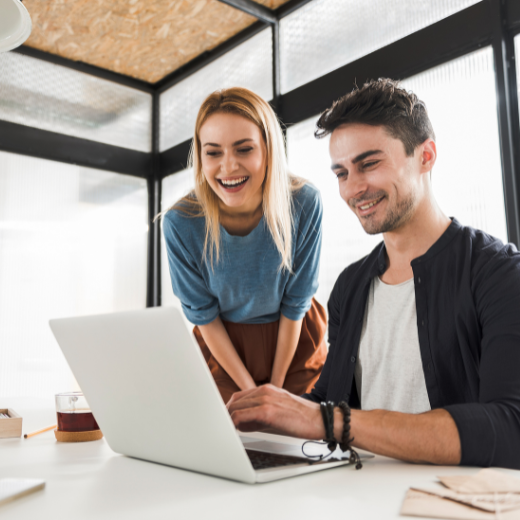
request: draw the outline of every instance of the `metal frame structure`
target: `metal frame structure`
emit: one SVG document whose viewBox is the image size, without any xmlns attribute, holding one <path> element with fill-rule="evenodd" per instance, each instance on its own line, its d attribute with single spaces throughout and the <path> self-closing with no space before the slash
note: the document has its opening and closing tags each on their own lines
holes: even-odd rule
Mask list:
<svg viewBox="0 0 520 520">
<path fill-rule="evenodd" d="M 155 84 L 151 84 L 87 64 L 70 60 L 24 46 L 12 51 L 69 68 L 152 94 L 152 152 L 145 153 L 3 121 L 0 121 L 0 150 L 146 178 L 148 189 L 148 254 L 146 306 L 156 306 L 161 304 L 160 255 L 160 225 L 154 218 L 161 210 L 161 191 L 162 179 L 185 168 L 192 140 L 187 140 L 161 153 L 159 147 L 160 94 L 266 28 L 271 26 L 273 42 L 273 105 L 284 125 L 295 124 L 317 115 L 345 92 L 345 86 L 362 83 L 367 79 L 383 76 L 402 79 L 449 61 L 486 46 L 492 46 L 494 55 L 500 145 L 508 235 L 510 241 L 520 247 L 520 120 L 513 37 L 520 33 L 520 0 L 485 0 L 329 73 L 282 95 L 280 87 L 279 21 L 312 0 L 291 0 L 275 10 L 270 10 L 250 0 L 218 0 L 256 17 L 258 21 L 218 47 L 201 55 Z"/>
</svg>

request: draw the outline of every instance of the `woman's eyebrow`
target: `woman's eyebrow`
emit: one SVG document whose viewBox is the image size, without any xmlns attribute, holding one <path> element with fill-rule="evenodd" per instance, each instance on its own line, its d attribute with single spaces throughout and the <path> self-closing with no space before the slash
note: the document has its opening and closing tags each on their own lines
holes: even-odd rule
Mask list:
<svg viewBox="0 0 520 520">
<path fill-rule="evenodd" d="M 232 146 L 238 146 L 244 143 L 249 141 L 253 141 L 253 139 L 251 138 L 246 138 L 237 141 L 232 144 Z M 219 144 L 209 142 L 203 144 L 203 147 L 207 146 L 220 147 L 222 146 Z"/>
<path fill-rule="evenodd" d="M 239 146 L 239 145 L 249 141 L 253 141 L 254 140 L 250 138 L 246 138 L 237 141 L 233 143 L 233 146 Z"/>
</svg>

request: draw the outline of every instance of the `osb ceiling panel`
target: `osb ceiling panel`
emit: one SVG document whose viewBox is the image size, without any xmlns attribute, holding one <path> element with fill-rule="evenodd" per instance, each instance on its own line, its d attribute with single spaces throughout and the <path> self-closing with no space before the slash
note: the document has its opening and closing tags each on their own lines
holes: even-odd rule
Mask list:
<svg viewBox="0 0 520 520">
<path fill-rule="evenodd" d="M 185 64 L 205 51 L 212 49 L 253 23 L 257 20 L 216 0 L 109 0 L 25 0 L 24 4 L 30 13 L 33 23 L 33 31 L 26 45 L 70 59 L 84 62 L 153 83 Z M 255 0 L 272 9 L 277 8 L 288 0 Z"/>
</svg>

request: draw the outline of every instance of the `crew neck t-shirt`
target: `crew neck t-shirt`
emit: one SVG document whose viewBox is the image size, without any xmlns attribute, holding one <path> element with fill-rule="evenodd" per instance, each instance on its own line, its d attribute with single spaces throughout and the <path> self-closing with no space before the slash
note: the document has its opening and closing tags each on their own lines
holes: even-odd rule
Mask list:
<svg viewBox="0 0 520 520">
<path fill-rule="evenodd" d="M 237 323 L 270 323 L 279 319 L 281 313 L 292 321 L 302 319 L 310 308 L 311 300 L 317 289 L 321 243 L 322 204 L 319 192 L 313 185 L 307 184 L 293 192 L 292 273 L 286 269 L 280 270 L 281 258 L 263 216 L 255 228 L 246 236 L 231 235 L 220 225 L 220 259 L 212 266 L 202 258 L 205 236 L 205 217 L 193 217 L 175 209 L 168 211 L 163 220 L 163 228 L 173 292 L 180 299 L 184 313 L 188 320 L 196 325 L 208 324 L 220 316 L 222 320 Z"/>
<path fill-rule="evenodd" d="M 381 409 L 406 413 L 421 413 L 431 409 L 426 386 L 420 351 L 417 322 L 414 278 L 397 285 L 385 284 L 377 276 L 371 280 L 355 373 L 356 386 L 363 410 Z"/>
</svg>

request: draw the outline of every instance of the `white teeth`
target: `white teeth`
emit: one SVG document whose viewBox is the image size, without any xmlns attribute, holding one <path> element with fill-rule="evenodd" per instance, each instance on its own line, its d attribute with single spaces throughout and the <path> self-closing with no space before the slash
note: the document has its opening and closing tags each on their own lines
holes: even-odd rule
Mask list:
<svg viewBox="0 0 520 520">
<path fill-rule="evenodd" d="M 361 206 L 360 207 L 361 210 L 365 210 L 368 209 L 378 203 L 381 199 L 376 200 L 368 204 Z"/>
<path fill-rule="evenodd" d="M 237 179 L 229 180 L 220 179 L 220 181 L 223 185 L 228 186 L 233 186 L 237 184 L 239 184 L 243 182 L 248 178 L 246 177 L 245 177 Z"/>
</svg>

